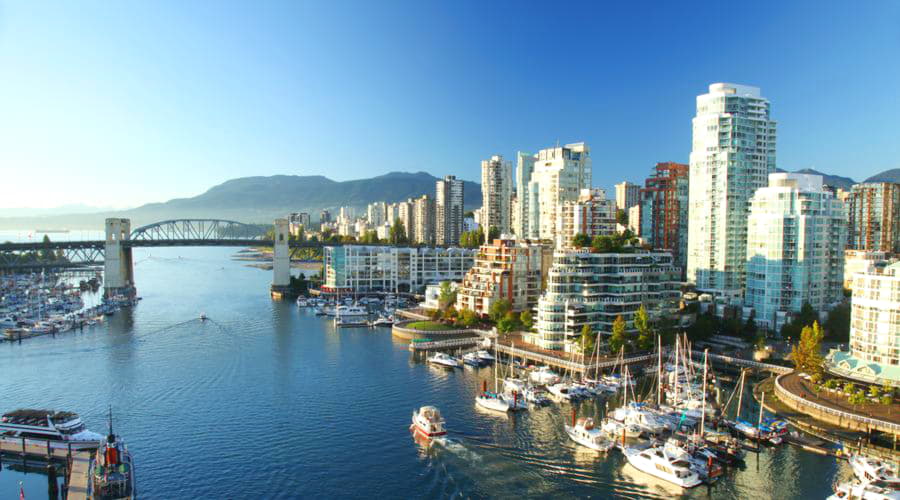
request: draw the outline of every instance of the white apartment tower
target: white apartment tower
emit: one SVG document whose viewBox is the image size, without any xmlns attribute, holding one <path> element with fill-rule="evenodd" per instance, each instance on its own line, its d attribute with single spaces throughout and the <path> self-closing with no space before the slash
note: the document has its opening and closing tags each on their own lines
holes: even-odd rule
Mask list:
<svg viewBox="0 0 900 500">
<path fill-rule="evenodd" d="M 640 202 L 640 185 L 623 181 L 623 182 L 615 185 L 615 198 L 617 209 L 626 211 L 632 207 L 638 205 Z"/>
<path fill-rule="evenodd" d="M 531 235 L 528 224 L 529 218 L 529 200 L 528 185 L 531 180 L 535 162 L 535 156 L 528 153 L 517 152 L 516 181 L 516 198 L 517 200 L 515 222 L 513 229 L 514 233 L 521 238 L 528 237 Z"/>
<path fill-rule="evenodd" d="M 435 211 L 435 228 L 436 244 L 445 246 L 458 245 L 463 228 L 464 210 L 464 184 L 462 180 L 457 180 L 455 176 L 449 175 L 436 182 Z"/>
<path fill-rule="evenodd" d="M 535 156 L 534 167 L 527 189 L 527 230 L 524 236 L 528 238 L 537 238 L 556 241 L 557 221 L 563 203 L 567 201 L 577 201 L 582 189 L 590 189 L 592 181 L 592 166 L 589 147 L 583 142 L 543 149 Z"/>
<path fill-rule="evenodd" d="M 508 233 L 510 229 L 511 214 L 510 208 L 512 193 L 512 175 L 510 162 L 504 161 L 502 156 L 494 155 L 490 159 L 481 161 L 482 181 L 482 215 L 481 226 L 487 229 L 492 228 L 498 228 L 501 234 Z"/>
<path fill-rule="evenodd" d="M 693 119 L 693 142 L 690 157 L 689 216 L 687 269 L 687 280 L 696 284 L 697 289 L 711 293 L 737 304 L 742 296 L 747 243 L 747 222 L 749 201 L 756 189 L 766 186 L 769 174 L 775 170 L 776 142 L 776 122 L 770 119 L 769 101 L 761 96 L 759 88 L 726 83 L 715 83 L 709 86 L 709 92 L 696 98 L 696 115 Z"/>
<path fill-rule="evenodd" d="M 757 324 L 778 331 L 790 318 L 791 314 L 799 312 L 804 303 L 809 303 L 816 311 L 825 312 L 843 300 L 843 281 L 844 249 L 847 237 L 847 222 L 843 203 L 822 187 L 822 176 L 805 174 L 776 173 L 769 175 L 769 186 L 758 189 L 751 199 L 747 230 L 747 253 L 745 305 L 753 307 Z"/>
</svg>

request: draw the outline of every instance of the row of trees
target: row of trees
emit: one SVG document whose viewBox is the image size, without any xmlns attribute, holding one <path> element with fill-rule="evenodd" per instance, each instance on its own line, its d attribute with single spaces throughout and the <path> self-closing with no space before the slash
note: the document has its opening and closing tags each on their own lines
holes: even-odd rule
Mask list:
<svg viewBox="0 0 900 500">
<path fill-rule="evenodd" d="M 62 249 L 55 251 L 50 247 L 51 240 L 47 235 L 43 235 L 42 243 L 47 246 L 39 250 L 14 254 L 10 252 L 6 259 L 21 264 L 29 264 L 37 262 L 66 262 L 67 259 Z M 12 243 L 8 241 L 5 243 Z"/>
<path fill-rule="evenodd" d="M 639 241 L 629 229 L 622 233 L 618 233 L 613 235 L 599 235 L 592 238 L 585 234 L 579 233 L 574 236 L 572 242 L 573 246 L 581 248 L 590 247 L 594 252 L 613 253 L 624 253 L 633 252 Z"/>
<path fill-rule="evenodd" d="M 463 232 L 460 237 L 460 246 L 466 248 L 477 248 L 484 244 L 487 241 L 491 241 L 499 237 L 500 233 L 499 229 L 495 227 L 490 227 L 486 238 L 482 228 L 477 228 L 473 230 Z"/>
</svg>

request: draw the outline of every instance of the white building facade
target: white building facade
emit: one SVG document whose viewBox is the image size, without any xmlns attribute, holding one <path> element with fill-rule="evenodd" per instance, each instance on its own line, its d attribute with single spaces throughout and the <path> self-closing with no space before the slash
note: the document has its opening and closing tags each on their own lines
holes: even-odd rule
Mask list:
<svg viewBox="0 0 900 500">
<path fill-rule="evenodd" d="M 687 280 L 696 284 L 698 290 L 711 293 L 734 304 L 740 303 L 743 288 L 747 241 L 747 217 L 749 201 L 756 189 L 767 186 L 769 174 L 775 170 L 776 150 L 776 122 L 770 119 L 769 101 L 760 95 L 760 88 L 726 83 L 711 84 L 708 93 L 697 97 L 696 115 L 693 119 L 693 143 L 690 158 L 690 169 Z"/>
<path fill-rule="evenodd" d="M 539 238 L 556 241 L 557 221 L 563 202 L 576 201 L 582 189 L 590 189 L 592 181 L 592 165 L 589 146 L 582 142 L 540 150 L 535 158 L 534 168 L 527 190 L 528 201 L 527 214 L 528 219 L 526 237 L 533 239 Z"/>
<path fill-rule="evenodd" d="M 474 262 L 475 249 L 458 248 L 415 248 L 359 245 L 325 246 L 324 260 L 325 282 L 322 289 L 327 292 L 369 292 L 373 291 L 396 292 L 422 292 L 426 285 L 446 281 L 461 281 Z"/>
<path fill-rule="evenodd" d="M 756 324 L 777 331 L 808 302 L 816 311 L 824 312 L 843 301 L 843 276 L 844 252 L 847 236 L 846 213 L 842 202 L 836 199 L 832 193 L 824 189 L 821 176 L 804 174 L 774 173 L 769 176 L 769 185 L 756 191 L 750 202 L 750 213 L 747 224 L 747 249 L 745 305 L 754 308 Z"/>
<path fill-rule="evenodd" d="M 615 198 L 617 209 L 623 210 L 627 210 L 640 203 L 640 185 L 623 181 L 623 182 L 615 185 Z"/>
<path fill-rule="evenodd" d="M 561 247 L 569 246 L 575 234 L 584 234 L 592 238 L 601 235 L 613 235 L 616 231 L 616 206 L 614 201 L 607 199 L 605 191 L 599 188 L 593 189 L 582 189 L 578 200 L 563 202 L 557 220 L 556 246 Z"/>
</svg>

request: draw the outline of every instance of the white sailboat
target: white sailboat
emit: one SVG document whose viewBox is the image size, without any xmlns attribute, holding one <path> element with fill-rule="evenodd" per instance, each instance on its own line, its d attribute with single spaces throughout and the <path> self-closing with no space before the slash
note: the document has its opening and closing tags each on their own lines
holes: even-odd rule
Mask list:
<svg viewBox="0 0 900 500">
<path fill-rule="evenodd" d="M 494 364 L 494 381 L 495 383 L 494 392 L 487 391 L 486 382 L 483 382 L 482 390 L 475 400 L 477 405 L 486 409 L 503 413 L 511 411 L 527 410 L 527 404 L 523 397 L 517 390 L 513 390 L 511 394 L 505 391 L 501 393 L 499 390 L 499 382 L 497 370 L 498 363 Z"/>
</svg>

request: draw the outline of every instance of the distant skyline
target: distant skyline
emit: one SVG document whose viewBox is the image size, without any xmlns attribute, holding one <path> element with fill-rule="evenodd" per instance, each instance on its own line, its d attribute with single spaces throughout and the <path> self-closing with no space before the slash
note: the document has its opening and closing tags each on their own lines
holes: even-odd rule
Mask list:
<svg viewBox="0 0 900 500">
<path fill-rule="evenodd" d="M 658 161 L 688 162 L 695 98 L 716 81 L 760 86 L 778 124 L 777 166 L 789 170 L 810 168 L 859 180 L 900 165 L 900 102 L 895 85 L 900 78 L 900 3 L 885 1 L 850 3 L 770 2 L 736 5 L 697 2 L 638 4 L 495 2 L 430 3 L 426 2 L 151 2 L 0 3 L 0 163 L 3 167 L 0 217 L 5 207 L 52 207 L 69 204 L 121 207 L 196 195 L 228 179 L 256 175 L 323 175 L 336 180 L 364 178 L 393 171 L 422 171 L 480 181 L 480 161 L 497 153 L 514 162 L 516 151 L 534 152 L 557 143 L 587 142 L 593 151 L 594 185 L 608 189 L 621 180 L 641 183 Z"/>
</svg>

